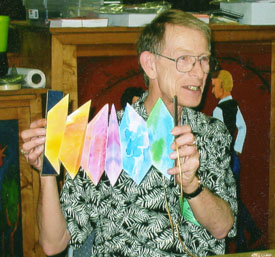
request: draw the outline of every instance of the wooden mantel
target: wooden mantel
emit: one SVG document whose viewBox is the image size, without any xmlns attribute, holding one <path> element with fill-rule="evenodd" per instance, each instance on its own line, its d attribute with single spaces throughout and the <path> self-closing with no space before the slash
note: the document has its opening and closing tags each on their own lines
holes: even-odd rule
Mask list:
<svg viewBox="0 0 275 257">
<path fill-rule="evenodd" d="M 213 42 L 268 42 L 270 43 L 275 40 L 275 25 L 273 26 L 258 26 L 252 25 L 254 26 L 248 25 L 221 25 L 213 24 L 215 25 L 211 25 L 213 36 L 212 35 Z"/>
<path fill-rule="evenodd" d="M 51 87 L 54 89 L 61 89 L 70 92 L 70 96 L 73 102 L 74 109 L 78 106 L 77 93 L 77 57 L 110 56 L 123 56 L 136 55 L 136 42 L 142 28 L 116 27 L 107 27 L 105 28 L 51 28 L 50 32 L 52 36 L 52 58 L 51 81 Z M 238 25 L 211 25 L 213 36 L 213 43 L 228 42 L 265 42 L 269 44 L 274 44 L 275 40 L 275 26 L 260 26 Z M 274 50 L 272 47 L 272 61 L 275 56 Z M 274 79 L 272 75 L 272 88 L 274 85 Z M 271 68 L 274 75 L 274 64 Z"/>
</svg>

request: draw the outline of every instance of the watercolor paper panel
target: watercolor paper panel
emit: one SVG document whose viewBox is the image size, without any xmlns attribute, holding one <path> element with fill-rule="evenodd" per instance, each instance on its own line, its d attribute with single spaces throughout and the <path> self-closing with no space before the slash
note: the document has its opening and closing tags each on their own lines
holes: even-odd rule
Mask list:
<svg viewBox="0 0 275 257">
<path fill-rule="evenodd" d="M 122 120 L 120 124 L 120 137 L 122 153 L 123 164 L 123 168 L 138 185 L 142 180 L 150 168 L 152 164 L 151 159 L 150 144 L 149 139 L 146 123 L 142 117 L 138 115 L 132 107 L 128 104 L 127 104 Z"/>
<path fill-rule="evenodd" d="M 45 147 L 45 156 L 51 164 L 55 170 L 58 175 L 60 172 L 60 164 L 59 155 L 60 149 L 64 134 L 66 121 L 68 113 L 69 95 L 67 95 L 62 99 L 53 107 L 48 111 L 47 118 L 46 138 Z"/>
<path fill-rule="evenodd" d="M 115 106 L 113 105 L 112 105 L 109 122 L 107 143 L 106 156 L 105 171 L 109 179 L 112 186 L 115 184 L 122 170 L 122 161 L 121 148 L 120 139 L 119 126 L 116 114 Z"/>
<path fill-rule="evenodd" d="M 109 105 L 107 104 L 103 106 L 103 107 L 99 112 L 94 118 L 92 121 L 92 130 L 91 135 L 92 133 L 91 146 L 89 156 L 88 171 L 87 173 L 95 185 L 97 185 L 103 173 L 104 173 L 106 156 L 107 131 L 108 123 L 108 115 Z"/>
<path fill-rule="evenodd" d="M 174 164 L 173 160 L 169 158 L 169 154 L 172 152 L 171 145 L 174 139 L 171 133 L 171 131 L 174 126 L 174 122 L 172 117 L 170 113 L 160 97 L 157 102 L 154 106 L 148 118 L 147 123 L 148 130 L 150 142 L 150 148 L 152 159 L 152 164 L 168 178 L 170 178 L 170 176 L 167 172 L 168 169 L 172 168 Z"/>
<path fill-rule="evenodd" d="M 92 121 L 90 121 L 87 126 L 84 140 L 82 153 L 81 158 L 81 162 L 80 164 L 82 168 L 85 172 L 88 172 L 88 168 L 90 153 L 91 146 L 92 140 Z"/>
<path fill-rule="evenodd" d="M 74 178 L 79 170 L 83 145 L 90 109 L 91 101 L 84 104 L 79 108 L 67 117 L 63 140 L 61 145 L 60 156 L 60 160 L 64 166 L 71 177 Z"/>
<path fill-rule="evenodd" d="M 45 148 L 43 158 L 43 163 L 42 168 L 41 175 L 56 175 L 60 173 L 60 162 L 58 159 L 58 153 L 60 149 L 60 136 L 63 137 L 64 132 L 57 132 L 56 139 L 56 145 L 52 137 L 56 137 L 53 132 L 53 128 L 56 124 L 56 115 L 52 113 L 57 111 L 58 115 L 65 116 L 65 120 L 66 122 L 67 114 L 68 110 L 67 109 L 62 112 L 64 101 L 55 108 L 54 107 L 60 102 L 64 96 L 64 94 L 62 91 L 48 90 L 47 92 L 46 109 L 45 113 L 46 113 L 47 124 L 46 129 L 46 137 Z M 57 131 L 59 131 L 59 127 L 58 129 Z M 54 108 L 52 112 L 51 111 Z"/>
</svg>

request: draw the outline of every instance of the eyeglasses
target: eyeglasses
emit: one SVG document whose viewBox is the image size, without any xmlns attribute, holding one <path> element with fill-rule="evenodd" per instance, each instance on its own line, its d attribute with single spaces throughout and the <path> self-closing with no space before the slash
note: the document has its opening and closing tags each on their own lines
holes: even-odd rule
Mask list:
<svg viewBox="0 0 275 257">
<path fill-rule="evenodd" d="M 210 71 L 211 64 L 214 60 L 215 59 L 208 55 L 197 56 L 185 55 L 181 56 L 176 59 L 171 58 L 158 53 L 154 53 L 154 54 L 165 58 L 172 61 L 176 62 L 176 67 L 178 71 L 184 73 L 188 72 L 192 70 L 196 63 L 196 61 L 199 61 L 202 69 L 204 73 L 208 74 Z"/>
</svg>

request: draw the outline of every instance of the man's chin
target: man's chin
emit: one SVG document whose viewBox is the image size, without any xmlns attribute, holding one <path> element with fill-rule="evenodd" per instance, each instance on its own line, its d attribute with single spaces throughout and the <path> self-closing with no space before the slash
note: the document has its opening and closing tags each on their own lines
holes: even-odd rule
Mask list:
<svg viewBox="0 0 275 257">
<path fill-rule="evenodd" d="M 195 108 L 199 106 L 201 102 L 201 97 L 199 100 L 193 101 L 183 101 L 182 104 L 179 104 L 184 107 Z"/>
</svg>

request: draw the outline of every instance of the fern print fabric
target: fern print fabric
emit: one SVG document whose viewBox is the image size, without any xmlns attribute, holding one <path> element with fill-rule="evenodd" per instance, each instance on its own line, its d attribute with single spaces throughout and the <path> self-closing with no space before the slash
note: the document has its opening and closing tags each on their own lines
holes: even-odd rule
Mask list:
<svg viewBox="0 0 275 257">
<path fill-rule="evenodd" d="M 93 230 L 95 234 L 94 242 L 91 246 L 89 256 L 98 257 L 120 256 L 135 257 L 189 256 L 179 241 L 179 236 L 175 228 L 177 224 L 180 237 L 189 251 L 196 256 L 204 256 L 225 254 L 225 240 L 216 239 L 202 226 L 196 225 L 181 215 L 179 204 L 180 189 L 172 176 L 169 180 L 153 166 L 152 166 L 138 186 L 125 171 L 122 171 L 115 185 L 111 185 L 105 173 L 96 187 L 82 169 L 73 180 L 67 173 L 60 198 L 62 208 L 71 237 L 70 245 L 74 248 L 80 248 Z M 236 219 L 237 213 L 236 186 L 230 166 L 230 147 L 231 137 L 223 123 L 213 118 L 191 109 L 185 107 L 181 115 L 182 123 L 190 125 L 196 138 L 196 144 L 200 153 L 200 165 L 197 174 L 204 186 L 229 203 L 235 217 L 235 223 L 227 236 L 232 237 L 236 235 Z M 144 101 L 147 96 L 147 91 L 133 106 L 137 113 L 147 121 L 148 115 L 144 106 Z M 165 206 L 165 191 L 171 216 L 174 226 L 173 232 Z M 117 116 L 120 122 L 123 115 L 123 111 L 119 111 Z"/>
</svg>

